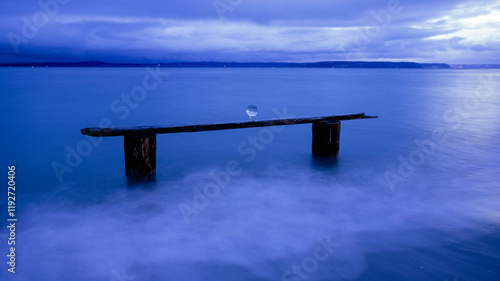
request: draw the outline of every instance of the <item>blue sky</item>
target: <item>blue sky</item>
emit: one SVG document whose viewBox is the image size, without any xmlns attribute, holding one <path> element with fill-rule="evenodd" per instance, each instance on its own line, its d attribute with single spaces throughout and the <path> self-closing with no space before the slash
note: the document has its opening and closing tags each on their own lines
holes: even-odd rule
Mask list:
<svg viewBox="0 0 500 281">
<path fill-rule="evenodd" d="M 0 7 L 0 62 L 47 61 L 77 61 L 96 60 L 114 62 L 220 61 L 295 61 L 299 62 L 333 60 L 402 61 L 460 63 L 500 63 L 500 1 L 496 0 L 376 0 L 354 0 L 346 1 L 324 0 L 205 0 L 163 1 L 111 0 L 107 1 L 85 0 L 43 0 L 37 1 L 15 0 L 2 0 Z"/>
</svg>

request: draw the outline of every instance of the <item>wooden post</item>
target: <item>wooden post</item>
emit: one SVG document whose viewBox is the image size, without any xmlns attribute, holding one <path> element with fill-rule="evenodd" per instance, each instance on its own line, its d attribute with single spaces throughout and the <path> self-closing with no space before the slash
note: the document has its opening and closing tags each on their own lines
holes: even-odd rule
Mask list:
<svg viewBox="0 0 500 281">
<path fill-rule="evenodd" d="M 314 157 L 330 157 L 337 158 L 339 153 L 340 139 L 340 130 L 341 126 L 340 121 L 336 122 L 313 122 L 312 127 L 312 153 Z"/>
<path fill-rule="evenodd" d="M 126 175 L 128 182 L 135 182 L 156 181 L 156 134 L 152 134 L 154 135 L 138 136 L 124 135 L 125 166 Z"/>
</svg>

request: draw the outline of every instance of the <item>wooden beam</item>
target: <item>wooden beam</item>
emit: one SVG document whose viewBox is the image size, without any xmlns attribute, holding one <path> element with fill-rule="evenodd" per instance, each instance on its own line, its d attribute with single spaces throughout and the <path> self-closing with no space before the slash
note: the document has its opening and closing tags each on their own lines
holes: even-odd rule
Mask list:
<svg viewBox="0 0 500 281">
<path fill-rule="evenodd" d="M 363 113 L 358 114 L 342 115 L 302 118 L 294 118 L 271 120 L 229 123 L 215 124 L 195 125 L 168 127 L 161 126 L 159 127 L 145 126 L 141 127 L 119 128 L 99 128 L 95 127 L 82 129 L 81 134 L 96 137 L 127 136 L 138 136 L 162 134 L 190 132 L 212 131 L 234 129 L 257 127 L 276 126 L 302 124 L 320 122 L 336 122 L 346 120 L 374 118 L 379 118 L 376 116 L 368 116 Z"/>
</svg>

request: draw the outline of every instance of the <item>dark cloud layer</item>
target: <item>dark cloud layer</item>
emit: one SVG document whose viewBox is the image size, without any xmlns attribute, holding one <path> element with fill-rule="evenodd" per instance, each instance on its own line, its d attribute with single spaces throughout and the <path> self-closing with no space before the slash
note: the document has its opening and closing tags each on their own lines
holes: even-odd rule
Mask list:
<svg viewBox="0 0 500 281">
<path fill-rule="evenodd" d="M 497 63 L 500 56 L 500 40 L 496 38 L 500 27 L 500 1 L 446 0 L 423 1 L 401 0 L 385 0 L 381 1 L 365 0 L 340 1 L 324 0 L 309 1 L 219 0 L 150 1 L 122 0 L 118 1 L 72 0 L 59 0 L 23 1 L 4 0 L 0 5 L 0 61 L 5 62 L 62 60 L 147 61 L 304 61 L 331 60 L 408 60 L 428 62 L 469 63 Z"/>
</svg>

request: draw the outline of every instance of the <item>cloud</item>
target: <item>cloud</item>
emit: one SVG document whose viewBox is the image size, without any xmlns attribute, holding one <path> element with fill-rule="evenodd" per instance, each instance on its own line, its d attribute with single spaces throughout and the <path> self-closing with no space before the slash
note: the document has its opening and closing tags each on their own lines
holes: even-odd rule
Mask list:
<svg viewBox="0 0 500 281">
<path fill-rule="evenodd" d="M 455 63 L 463 61 L 481 63 L 498 61 L 498 32 L 500 28 L 500 1 L 445 1 L 441 0 L 429 1 L 391 0 L 375 2 L 368 0 L 338 1 L 322 0 L 308 1 L 218 0 L 154 1 L 140 2 L 129 0 L 98 2 L 94 0 L 85 1 L 59 0 L 42 0 L 40 5 L 33 1 L 15 1 L 5 0 L 0 11 L 0 34 L 5 34 L 0 41 L 0 58 L 3 62 L 33 60 L 86 60 L 93 59 L 109 61 L 305 61 L 354 59 L 361 60 L 413 60 L 427 62 L 435 61 Z M 48 11 L 54 12 L 43 25 L 39 25 L 34 36 L 25 36 L 27 21 L 36 26 L 36 15 Z M 232 5 L 223 15 L 223 21 L 214 5 L 218 1 Z M 18 40 L 12 46 L 13 33 Z M 39 24 L 43 18 L 38 17 Z"/>
</svg>

